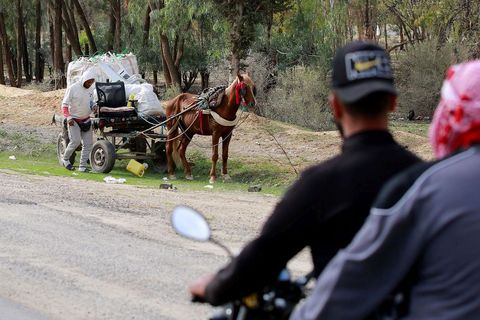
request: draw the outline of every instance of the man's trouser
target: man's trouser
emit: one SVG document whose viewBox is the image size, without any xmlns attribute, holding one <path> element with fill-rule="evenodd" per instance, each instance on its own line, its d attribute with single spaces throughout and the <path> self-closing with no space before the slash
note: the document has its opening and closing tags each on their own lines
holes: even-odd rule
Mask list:
<svg viewBox="0 0 480 320">
<path fill-rule="evenodd" d="M 85 132 L 81 130 L 76 121 L 73 126 L 67 125 L 68 129 L 69 137 L 70 140 L 64 154 L 64 160 L 69 160 L 73 153 L 81 143 L 83 143 L 82 147 L 79 167 L 86 167 L 92 147 L 93 143 L 93 132 L 92 128 Z"/>
</svg>

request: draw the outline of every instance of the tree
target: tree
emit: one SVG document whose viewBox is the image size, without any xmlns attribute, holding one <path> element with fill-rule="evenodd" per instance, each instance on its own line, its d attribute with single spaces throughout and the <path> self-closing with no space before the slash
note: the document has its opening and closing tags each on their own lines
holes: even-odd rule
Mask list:
<svg viewBox="0 0 480 320">
<path fill-rule="evenodd" d="M 36 20 L 35 44 L 35 78 L 37 82 L 43 82 L 43 77 L 45 62 L 43 54 L 41 48 L 41 30 L 42 22 L 41 1 L 39 0 L 35 0 Z"/>
<path fill-rule="evenodd" d="M 72 0 L 73 3 L 76 9 L 81 21 L 87 37 L 89 42 L 90 47 L 93 53 L 97 52 L 97 47 L 87 19 L 83 10 L 78 0 Z"/>
<path fill-rule="evenodd" d="M 17 0 L 16 2 L 17 18 L 17 25 L 16 32 L 17 30 L 16 52 L 16 57 L 17 75 L 16 77 L 17 81 L 16 85 L 17 87 L 21 87 L 22 79 L 22 64 L 23 48 L 22 31 L 23 27 L 22 12 L 22 2 L 21 0 Z"/>
<path fill-rule="evenodd" d="M 62 8 L 63 0 L 55 0 L 54 7 L 54 65 L 55 87 L 56 89 L 65 87 L 66 83 L 63 55 L 62 32 Z"/>
<path fill-rule="evenodd" d="M 77 56 L 82 56 L 83 54 L 80 45 L 79 40 L 78 33 L 75 20 L 73 14 L 72 16 L 73 11 L 69 9 L 68 2 L 64 0 L 61 5 L 62 13 L 62 27 L 64 31 L 69 43 L 70 43 L 71 47 Z"/>
<path fill-rule="evenodd" d="M 268 18 L 274 9 L 279 7 L 288 8 L 289 0 L 278 0 L 274 1 L 258 0 L 240 0 L 236 1 L 224 0 L 212 0 L 219 6 L 217 6 L 224 17 L 229 23 L 231 28 L 230 32 L 231 54 L 230 58 L 231 66 L 231 75 L 233 76 L 237 74 L 241 68 L 241 60 L 245 58 L 248 51 L 255 37 L 255 25 L 260 22 L 268 25 Z"/>
<path fill-rule="evenodd" d="M 3 52 L 3 48 L 0 44 L 0 84 L 5 85 L 5 76 L 4 71 Z"/>
<path fill-rule="evenodd" d="M 3 53 L 4 61 L 7 66 L 7 70 L 9 79 L 9 82 L 11 86 L 15 86 L 16 84 L 16 78 L 14 70 L 13 61 L 13 59 L 9 42 L 9 39 L 7 35 L 5 19 L 3 11 L 0 11 L 0 31 L 3 48 Z"/>
<path fill-rule="evenodd" d="M 120 0 L 109 0 L 110 6 L 109 25 L 110 25 L 108 37 L 107 42 L 108 40 L 107 50 L 119 52 L 121 51 L 121 17 L 122 13 L 121 8 L 121 4 Z"/>
</svg>

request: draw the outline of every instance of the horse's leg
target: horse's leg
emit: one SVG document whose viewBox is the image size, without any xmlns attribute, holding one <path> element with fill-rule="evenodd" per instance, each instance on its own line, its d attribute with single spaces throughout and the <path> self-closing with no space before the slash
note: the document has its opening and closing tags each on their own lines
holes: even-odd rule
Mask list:
<svg viewBox="0 0 480 320">
<path fill-rule="evenodd" d="M 191 172 L 191 168 L 186 158 L 186 151 L 187 147 L 190 142 L 192 137 L 188 136 L 185 133 L 182 137 L 179 148 L 179 154 L 183 164 L 184 168 L 185 178 L 188 180 L 193 180 L 193 176 Z"/>
<path fill-rule="evenodd" d="M 231 178 L 228 174 L 227 168 L 228 156 L 229 145 L 231 138 L 232 134 L 231 130 L 230 132 L 224 135 L 223 134 L 222 141 L 222 179 L 225 181 L 229 181 L 232 179 Z"/>
<path fill-rule="evenodd" d="M 168 178 L 171 179 L 176 179 L 175 172 L 175 163 L 173 160 L 173 149 L 175 146 L 174 140 L 170 140 L 175 137 L 175 134 L 171 134 L 167 136 L 166 150 L 167 164 Z"/>
<path fill-rule="evenodd" d="M 212 166 L 211 166 L 209 183 L 211 184 L 215 183 L 216 179 L 216 164 L 218 160 L 218 146 L 220 135 L 216 130 L 212 134 Z"/>
</svg>

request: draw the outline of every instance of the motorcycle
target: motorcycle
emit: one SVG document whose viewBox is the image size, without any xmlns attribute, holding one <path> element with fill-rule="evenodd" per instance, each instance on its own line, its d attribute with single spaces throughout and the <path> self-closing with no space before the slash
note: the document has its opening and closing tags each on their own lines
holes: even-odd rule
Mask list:
<svg viewBox="0 0 480 320">
<path fill-rule="evenodd" d="M 291 274 L 287 269 L 283 269 L 280 273 L 275 283 L 270 284 L 260 291 L 238 300 L 231 301 L 219 308 L 209 319 L 212 320 L 254 320 L 287 319 L 299 301 L 306 297 L 308 288 L 307 285 L 313 277 L 313 271 L 297 279 L 293 279 Z M 184 206 L 178 206 L 172 211 L 171 222 L 173 227 L 177 234 L 195 241 L 211 242 L 222 248 L 232 259 L 233 255 L 227 247 L 212 237 L 210 227 L 203 215 L 192 208 Z M 192 302 L 204 302 L 193 296 Z"/>
</svg>

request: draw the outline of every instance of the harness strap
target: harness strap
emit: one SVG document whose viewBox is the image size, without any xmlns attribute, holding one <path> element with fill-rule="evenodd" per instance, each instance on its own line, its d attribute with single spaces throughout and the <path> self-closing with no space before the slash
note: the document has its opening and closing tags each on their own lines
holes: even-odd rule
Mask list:
<svg viewBox="0 0 480 320">
<path fill-rule="evenodd" d="M 217 123 L 223 126 L 234 126 L 238 123 L 239 119 L 238 115 L 234 120 L 227 120 L 223 118 L 217 113 L 211 110 L 202 110 L 202 113 L 205 114 L 210 114 Z"/>
<path fill-rule="evenodd" d="M 204 135 L 203 134 L 203 114 L 202 110 L 198 110 L 198 114 L 200 127 L 200 134 Z"/>
</svg>

